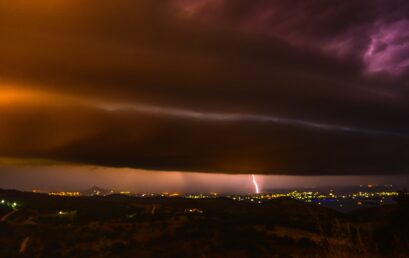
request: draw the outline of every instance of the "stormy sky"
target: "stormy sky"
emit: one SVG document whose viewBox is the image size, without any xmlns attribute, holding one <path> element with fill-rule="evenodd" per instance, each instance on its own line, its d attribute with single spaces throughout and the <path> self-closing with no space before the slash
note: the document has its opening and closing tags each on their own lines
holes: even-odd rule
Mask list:
<svg viewBox="0 0 409 258">
<path fill-rule="evenodd" d="M 409 173 L 409 2 L 405 0 L 357 0 L 353 1 L 297 0 L 122 0 L 110 1 L 88 0 L 60 0 L 14 1 L 0 0 L 0 157 L 10 166 L 27 166 L 64 164 L 165 171 L 178 171 L 296 175 L 348 175 L 365 174 L 388 175 Z"/>
</svg>

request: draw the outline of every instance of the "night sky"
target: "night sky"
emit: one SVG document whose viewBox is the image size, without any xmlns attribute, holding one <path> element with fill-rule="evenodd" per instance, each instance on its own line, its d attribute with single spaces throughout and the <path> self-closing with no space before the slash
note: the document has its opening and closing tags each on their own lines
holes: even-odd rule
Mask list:
<svg viewBox="0 0 409 258">
<path fill-rule="evenodd" d="M 163 178 L 177 178 L 166 171 L 215 173 L 314 176 L 317 183 L 326 175 L 348 175 L 407 176 L 409 166 L 409 2 L 405 0 L 298 0 L 122 0 L 110 1 L 88 0 L 60 0 L 14 1 L 0 0 L 0 177 L 23 171 L 56 168 L 54 173 L 65 174 L 78 170 L 99 168 L 95 178 L 102 177 L 107 169 L 123 176 L 125 167 L 137 173 L 152 173 Z M 13 186 L 12 179 L 6 186 Z"/>
</svg>

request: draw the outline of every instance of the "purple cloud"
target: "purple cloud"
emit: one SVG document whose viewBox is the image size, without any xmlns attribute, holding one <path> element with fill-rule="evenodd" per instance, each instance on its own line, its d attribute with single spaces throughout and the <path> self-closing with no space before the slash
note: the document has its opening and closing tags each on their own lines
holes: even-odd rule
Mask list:
<svg viewBox="0 0 409 258">
<path fill-rule="evenodd" d="M 237 29 L 243 33 L 258 34 L 278 38 L 300 48 L 308 48 L 312 50 L 341 60 L 359 62 L 364 68 L 363 74 L 374 74 L 383 73 L 395 77 L 402 75 L 409 64 L 409 21 L 407 15 L 409 8 L 408 4 L 400 1 L 369 1 L 365 0 L 353 1 L 325 1 L 319 0 L 297 1 L 286 1 L 276 0 L 272 1 L 210 0 L 182 1 L 175 2 L 189 17 L 206 22 L 214 23 L 220 26 Z"/>
<path fill-rule="evenodd" d="M 382 24 L 376 27 L 376 28 L 371 36 L 371 42 L 369 45 L 367 50 L 364 55 L 364 60 L 367 66 L 368 72 L 373 73 L 386 72 L 392 75 L 399 75 L 407 69 L 409 65 L 409 20 L 401 20 L 388 24 Z"/>
</svg>

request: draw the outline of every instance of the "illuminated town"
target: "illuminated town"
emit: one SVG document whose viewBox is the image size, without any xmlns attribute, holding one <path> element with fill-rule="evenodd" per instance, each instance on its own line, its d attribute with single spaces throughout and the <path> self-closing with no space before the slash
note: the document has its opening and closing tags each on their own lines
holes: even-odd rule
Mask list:
<svg viewBox="0 0 409 258">
<path fill-rule="evenodd" d="M 381 189 L 372 185 L 360 186 L 361 191 L 357 191 L 346 193 L 342 191 L 338 192 L 333 189 L 326 191 L 303 191 L 299 190 L 283 191 L 271 193 L 262 193 L 226 195 L 213 192 L 209 193 L 184 194 L 176 192 L 150 193 L 134 193 L 130 191 L 117 191 L 111 189 L 107 190 L 95 187 L 83 192 L 77 191 L 46 192 L 37 190 L 33 190 L 34 193 L 45 193 L 51 196 L 73 197 L 88 196 L 97 196 L 124 195 L 142 198 L 174 198 L 197 199 L 226 198 L 234 201 L 245 202 L 252 202 L 256 204 L 261 204 L 268 201 L 278 199 L 292 199 L 312 204 L 326 206 L 341 211 L 345 210 L 347 211 L 361 207 L 385 205 L 394 203 L 394 198 L 400 193 L 390 189 L 393 185 L 384 185 Z"/>
<path fill-rule="evenodd" d="M 96 187 L 81 191 L 55 191 L 49 192 L 37 189 L 27 192 L 0 189 L 0 227 L 8 232 L 18 232 L 13 236 L 13 241 L 20 243 L 19 247 L 4 249 L 2 257 L 18 257 L 13 255 L 22 251 L 40 254 L 44 248 L 48 248 L 43 231 L 55 226 L 59 230 L 50 237 L 70 241 L 62 250 L 71 252 L 69 257 L 87 257 L 86 250 L 76 246 L 73 241 L 87 244 L 89 248 L 103 241 L 108 236 L 116 237 L 118 243 L 123 243 L 129 237 L 134 240 L 126 244 L 129 248 L 137 244 L 156 250 L 158 241 L 168 242 L 200 238 L 200 241 L 210 241 L 213 245 L 218 243 L 226 230 L 232 234 L 221 240 L 228 244 L 232 236 L 236 241 L 232 247 L 237 247 L 236 242 L 243 246 L 247 243 L 257 244 L 259 239 L 249 239 L 242 237 L 249 232 L 268 241 L 266 247 L 277 242 L 283 249 L 278 251 L 283 255 L 295 245 L 311 252 L 324 252 L 319 256 L 307 257 L 330 257 L 322 247 L 328 238 L 338 248 L 350 248 L 349 243 L 354 241 L 355 237 L 351 230 L 366 233 L 382 229 L 384 220 L 395 222 L 401 212 L 407 205 L 408 194 L 388 185 L 376 186 L 366 185 L 354 187 L 355 191 L 338 188 L 325 190 L 321 189 L 275 190 L 262 190 L 250 194 L 194 193 L 164 192 L 160 193 L 121 191 Z M 114 252 L 118 252 L 117 247 L 108 243 L 107 248 L 95 249 L 95 254 L 105 252 L 108 257 L 122 257 L 109 255 Z M 401 217 L 398 234 L 406 234 L 406 229 L 402 223 L 407 218 Z M 72 252 L 85 254 L 81 256 L 71 255 Z M 36 244 L 39 238 L 42 242 L 40 247 Z M 8 234 L 2 241 L 9 241 Z M 124 257 L 144 257 L 143 255 L 129 256 Z M 172 253 L 169 257 L 179 257 Z M 346 238 L 348 245 L 343 244 Z M 379 238 L 373 238 L 379 243 Z"/>
</svg>

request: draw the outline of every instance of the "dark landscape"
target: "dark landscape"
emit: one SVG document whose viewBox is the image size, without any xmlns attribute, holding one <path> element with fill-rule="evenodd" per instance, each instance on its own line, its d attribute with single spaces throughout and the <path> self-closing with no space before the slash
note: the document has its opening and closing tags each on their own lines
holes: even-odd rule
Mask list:
<svg viewBox="0 0 409 258">
<path fill-rule="evenodd" d="M 0 215 L 3 219 L 0 223 L 0 257 L 173 257 L 407 257 L 409 248 L 409 202 L 406 194 L 401 193 L 396 198 L 397 204 L 371 208 L 364 208 L 345 214 L 314 204 L 308 204 L 288 198 L 281 198 L 260 203 L 240 202 L 223 197 L 196 199 L 188 199 L 180 197 L 135 197 L 118 194 L 103 196 L 65 197 L 8 190 L 0 190 L 0 198 L 12 206 L 0 205 Z"/>
</svg>

